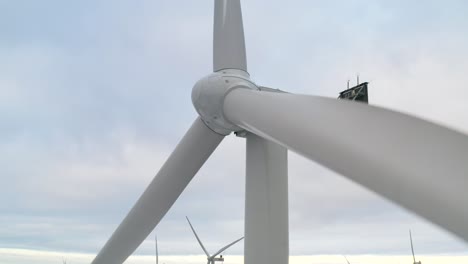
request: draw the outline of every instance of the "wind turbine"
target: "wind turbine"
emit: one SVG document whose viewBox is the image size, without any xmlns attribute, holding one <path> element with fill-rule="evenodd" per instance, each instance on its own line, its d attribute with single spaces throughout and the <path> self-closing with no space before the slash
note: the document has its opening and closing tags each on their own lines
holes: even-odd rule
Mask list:
<svg viewBox="0 0 468 264">
<path fill-rule="evenodd" d="M 224 261 L 224 259 L 221 255 L 218 259 L 217 256 L 230 247 L 238 242 L 244 238 L 245 237 L 240 238 L 225 246 L 212 255 L 210 255 L 202 243 L 196 232 L 187 216 L 186 218 L 198 242 L 205 253 L 207 257 L 207 264 L 215 264 L 216 261 Z"/>
<path fill-rule="evenodd" d="M 468 136 L 447 128 L 412 116 L 381 108 L 343 100 L 279 92 L 255 84 L 248 74 L 240 0 L 215 0 L 214 17 L 213 62 L 213 73 L 200 79 L 192 89 L 193 105 L 200 116 L 196 120 L 139 199 L 92 262 L 94 264 L 120 264 L 127 259 L 158 224 L 197 172 L 225 137 L 232 132 L 246 137 L 246 176 L 244 264 L 256 263 L 283 264 L 288 263 L 289 248 L 288 225 L 287 149 L 311 159 L 446 229 L 468 242 L 468 191 Z M 342 115 L 362 117 L 358 119 L 345 119 Z M 356 142 L 355 138 L 366 138 Z"/>
<path fill-rule="evenodd" d="M 412 238 L 411 231 L 412 230 L 409 230 L 410 240 L 411 245 L 411 249 L 413 257 L 413 264 L 421 264 L 421 261 L 416 262 L 415 255 L 414 251 Z"/>
</svg>

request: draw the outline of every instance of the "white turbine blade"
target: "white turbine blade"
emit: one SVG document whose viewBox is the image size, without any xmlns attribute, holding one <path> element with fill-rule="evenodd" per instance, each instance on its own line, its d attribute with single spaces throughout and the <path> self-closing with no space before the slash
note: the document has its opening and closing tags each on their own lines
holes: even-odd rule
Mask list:
<svg viewBox="0 0 468 264">
<path fill-rule="evenodd" d="M 219 250 L 214 254 L 211 256 L 212 258 L 215 257 L 230 247 L 238 242 L 244 238 L 243 236 L 242 238 L 240 238 L 229 244 Z"/>
<path fill-rule="evenodd" d="M 355 102 L 303 95 L 255 91 L 247 89 L 235 89 L 226 95 L 224 103 L 224 115 L 231 122 L 253 133 L 276 142 L 345 176 L 358 183 L 424 217 L 468 241 L 468 193 L 465 188 L 468 184 L 468 136 L 441 126 L 404 114 Z"/>
<path fill-rule="evenodd" d="M 209 259 L 210 256 L 208 252 L 202 243 L 196 232 L 191 223 L 188 217 L 186 215 L 186 218 L 195 236 L 201 247 Z"/>
<path fill-rule="evenodd" d="M 94 264 L 121 264 L 130 256 L 155 227 L 177 199 L 189 182 L 223 139 L 223 136 L 214 132 L 206 126 L 200 118 L 197 118 L 191 127 L 150 184 L 103 248 L 92 262 Z"/>
<path fill-rule="evenodd" d="M 218 71 L 224 69 L 238 69 L 247 71 L 245 46 L 241 7 L 240 0 L 215 0 L 214 17 L 213 49 L 213 70 Z"/>
<path fill-rule="evenodd" d="M 345 258 L 347 262 L 347 264 L 351 264 L 350 263 L 346 256 L 343 255 L 344 259 Z"/>
</svg>

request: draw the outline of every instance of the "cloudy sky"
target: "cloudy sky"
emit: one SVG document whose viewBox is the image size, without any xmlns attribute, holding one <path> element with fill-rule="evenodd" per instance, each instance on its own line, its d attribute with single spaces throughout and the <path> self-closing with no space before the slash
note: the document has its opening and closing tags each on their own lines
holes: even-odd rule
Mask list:
<svg viewBox="0 0 468 264">
<path fill-rule="evenodd" d="M 0 264 L 60 263 L 62 255 L 72 263 L 87 263 L 98 252 L 153 177 L 196 116 L 190 97 L 193 84 L 212 70 L 212 39 L 213 1 L 140 0 L 136 1 L 53 1 L 2 0 L 0 7 Z M 415 115 L 468 133 L 468 34 L 468 2 L 461 0 L 412 2 L 379 0 L 287 1 L 256 0 L 242 2 L 249 72 L 256 83 L 292 92 L 335 97 L 358 72 L 362 81 L 370 81 L 370 103 Z M 412 229 L 416 252 L 424 263 L 468 263 L 468 245 L 445 231 L 323 167 L 290 152 L 289 162 L 290 249 L 291 263 L 345 263 L 342 254 L 348 255 L 352 263 L 411 263 L 408 229 Z M 184 217 L 188 215 L 209 251 L 214 251 L 243 234 L 245 140 L 232 136 L 225 139 L 158 226 L 159 250 L 166 263 L 201 263 L 205 261 Z M 140 247 L 128 263 L 150 263 L 154 248 L 154 232 Z M 226 252 L 226 263 L 242 263 L 243 245 L 239 244 Z"/>
</svg>

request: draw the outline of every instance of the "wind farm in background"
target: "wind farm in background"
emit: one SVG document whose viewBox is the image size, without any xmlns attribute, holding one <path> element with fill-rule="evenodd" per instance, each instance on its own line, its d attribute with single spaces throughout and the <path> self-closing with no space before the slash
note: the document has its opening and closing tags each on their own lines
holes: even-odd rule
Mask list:
<svg viewBox="0 0 468 264">
<path fill-rule="evenodd" d="M 227 249 L 238 242 L 243 239 L 243 237 L 225 246 L 212 255 L 210 255 L 204 246 L 190 222 L 190 221 L 187 216 L 187 220 L 193 233 L 201 248 L 205 253 L 207 258 L 207 263 L 209 264 L 213 264 L 217 262 L 219 262 L 224 263 L 224 259 L 222 255 Z M 414 251 L 413 241 L 412 237 L 411 230 L 409 232 L 409 236 L 412 256 L 413 258 L 413 263 L 411 264 L 422 264 L 422 262 L 420 261 L 416 261 L 416 257 Z M 158 242 L 157 235 L 155 235 L 155 264 L 159 264 L 159 255 Z M 345 255 L 343 255 L 344 259 L 345 259 L 347 264 L 351 264 L 351 263 Z M 163 259 L 163 264 L 166 264 Z M 229 263 L 234 263 L 232 262 L 226 262 Z"/>
</svg>

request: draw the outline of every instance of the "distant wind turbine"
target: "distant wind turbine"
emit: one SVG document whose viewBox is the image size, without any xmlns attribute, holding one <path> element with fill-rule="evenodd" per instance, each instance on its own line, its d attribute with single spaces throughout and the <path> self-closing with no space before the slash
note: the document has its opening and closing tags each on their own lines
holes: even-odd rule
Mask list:
<svg viewBox="0 0 468 264">
<path fill-rule="evenodd" d="M 411 232 L 411 230 L 409 230 L 410 240 L 411 245 L 411 249 L 413 257 L 413 264 L 421 264 L 421 261 L 419 261 L 417 262 L 415 258 L 415 256 L 413 244 Z"/>
<path fill-rule="evenodd" d="M 201 247 L 205 253 L 208 261 L 207 264 L 215 264 L 215 261 L 224 261 L 224 259 L 221 254 L 221 256 L 218 258 L 215 257 L 217 256 L 230 247 L 238 242 L 244 238 L 245 237 L 242 237 L 227 245 L 222 248 L 212 255 L 210 255 L 202 243 L 196 232 L 187 216 L 186 218 L 195 236 Z"/>
<path fill-rule="evenodd" d="M 157 235 L 155 235 L 155 245 L 156 259 L 156 264 L 158 264 L 158 246 L 157 239 Z"/>
</svg>

